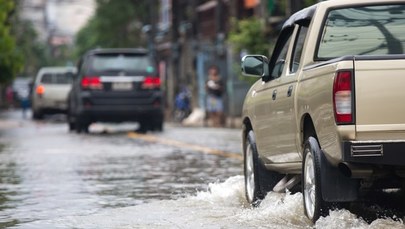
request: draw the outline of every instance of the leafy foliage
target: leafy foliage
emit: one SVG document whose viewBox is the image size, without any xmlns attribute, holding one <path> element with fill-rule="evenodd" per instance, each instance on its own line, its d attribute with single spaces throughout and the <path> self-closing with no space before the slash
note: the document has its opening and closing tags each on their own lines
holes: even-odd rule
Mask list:
<svg viewBox="0 0 405 229">
<path fill-rule="evenodd" d="M 315 4 L 320 1 L 318 0 L 304 0 L 304 3 L 306 7 L 309 6 L 310 6 Z"/>
<path fill-rule="evenodd" d="M 246 52 L 246 54 L 259 54 L 269 56 L 269 52 L 271 47 L 271 43 L 266 33 L 260 20 L 254 17 L 237 21 L 234 20 L 232 24 L 233 24 L 231 31 L 230 31 L 228 40 L 232 45 L 237 53 Z M 244 77 L 240 75 L 240 79 L 247 82 L 252 85 L 253 83 L 257 81 L 257 78 L 252 78 Z M 240 74 L 240 70 L 240 66 L 234 66 L 233 68 Z"/>
<path fill-rule="evenodd" d="M 11 81 L 23 67 L 23 61 L 22 54 L 16 50 L 16 43 L 15 38 L 11 35 L 10 30 L 10 18 L 15 6 L 14 1 L 12 0 L 0 0 L 0 83 L 7 83 Z"/>
<path fill-rule="evenodd" d="M 229 40 L 236 49 L 239 52 L 244 50 L 252 54 L 260 54 L 268 56 L 270 47 L 270 43 L 268 38 L 264 31 L 261 21 L 258 19 L 253 17 L 251 18 L 245 19 L 237 21 L 233 20 L 233 25 L 229 35 Z"/>
<path fill-rule="evenodd" d="M 76 38 L 76 54 L 79 56 L 88 50 L 100 47 L 105 48 L 134 47 L 145 45 L 145 41 L 142 37 L 141 28 L 146 19 L 148 11 L 148 5 L 152 1 L 142 0 L 97 0 L 97 8 L 94 16 L 89 21 L 86 26 L 79 31 Z"/>
<path fill-rule="evenodd" d="M 49 56 L 49 52 L 48 48 L 45 43 L 42 43 L 37 40 L 37 33 L 33 27 L 31 22 L 20 20 L 17 16 L 12 19 L 13 27 L 11 28 L 11 32 L 15 37 L 17 46 L 15 50 L 23 55 L 23 59 L 24 65 L 19 74 L 26 76 L 33 76 L 39 68 L 46 65 L 50 65 L 51 59 Z"/>
</svg>

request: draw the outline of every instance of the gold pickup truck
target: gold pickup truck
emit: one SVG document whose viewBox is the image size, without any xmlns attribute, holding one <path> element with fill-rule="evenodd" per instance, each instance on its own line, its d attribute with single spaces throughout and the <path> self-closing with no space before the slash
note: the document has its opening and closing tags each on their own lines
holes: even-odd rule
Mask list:
<svg viewBox="0 0 405 229">
<path fill-rule="evenodd" d="M 331 0 L 319 3 L 294 14 L 284 23 L 270 59 L 260 55 L 247 55 L 242 60 L 242 70 L 245 75 L 261 78 L 251 87 L 245 98 L 243 110 L 243 140 L 245 187 L 247 200 L 255 207 L 268 191 L 280 191 L 302 187 L 305 213 L 314 223 L 319 217 L 328 213 L 331 203 L 350 202 L 357 200 L 362 191 L 380 189 L 397 189 L 405 187 L 405 16 L 405 0 Z"/>
</svg>

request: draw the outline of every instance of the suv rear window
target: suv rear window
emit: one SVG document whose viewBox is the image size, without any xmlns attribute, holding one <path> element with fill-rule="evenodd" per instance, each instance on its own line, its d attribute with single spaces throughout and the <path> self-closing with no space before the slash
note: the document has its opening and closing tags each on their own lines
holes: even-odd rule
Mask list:
<svg viewBox="0 0 405 229">
<path fill-rule="evenodd" d="M 41 83 L 46 84 L 71 84 L 72 82 L 72 77 L 70 74 L 66 73 L 45 73 L 42 75 L 41 82 Z"/>
<path fill-rule="evenodd" d="M 90 71 L 97 73 L 115 72 L 119 72 L 123 71 L 129 73 L 154 73 L 155 69 L 150 58 L 146 55 L 122 54 L 104 54 L 102 55 L 96 55 L 91 57 L 90 64 Z"/>
<path fill-rule="evenodd" d="M 404 28 L 405 22 L 405 5 L 379 5 L 377 6 L 366 6 L 331 10 L 326 19 L 324 29 L 318 48 L 317 59 L 330 59 L 347 55 L 381 55 L 404 54 L 405 32 Z"/>
</svg>

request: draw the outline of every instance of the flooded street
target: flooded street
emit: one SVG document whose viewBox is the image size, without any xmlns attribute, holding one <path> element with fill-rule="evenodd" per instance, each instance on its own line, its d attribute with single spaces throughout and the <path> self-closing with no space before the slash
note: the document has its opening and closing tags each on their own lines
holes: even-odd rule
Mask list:
<svg viewBox="0 0 405 229">
<path fill-rule="evenodd" d="M 96 124 L 90 128 L 91 135 L 68 133 L 66 124 L 62 122 L 63 118 L 53 117 L 40 122 L 22 119 L 19 112 L 4 112 L 0 118 L 0 228 L 237 228 L 308 228 L 313 227 L 303 214 L 301 194 L 286 194 L 270 193 L 258 209 L 252 209 L 247 206 L 244 197 L 240 143 L 240 131 L 235 129 L 184 128 L 168 125 L 163 133 L 136 134 L 131 132 L 137 124 L 107 125 Z M 377 219 L 369 223 L 346 210 L 332 211 L 330 216 L 319 220 L 315 226 L 321 228 L 373 228 L 404 227 L 401 219 Z"/>
</svg>

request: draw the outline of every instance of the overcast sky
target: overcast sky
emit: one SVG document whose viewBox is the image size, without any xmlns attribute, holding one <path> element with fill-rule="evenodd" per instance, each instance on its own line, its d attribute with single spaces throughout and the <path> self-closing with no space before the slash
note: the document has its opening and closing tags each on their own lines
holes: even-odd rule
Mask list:
<svg viewBox="0 0 405 229">
<path fill-rule="evenodd" d="M 46 12 L 48 20 L 53 29 L 58 33 L 61 33 L 67 35 L 72 35 L 76 34 L 78 30 L 84 26 L 88 20 L 94 13 L 95 5 L 94 0 L 63 0 L 65 1 L 57 0 L 49 0 L 46 8 Z"/>
</svg>

